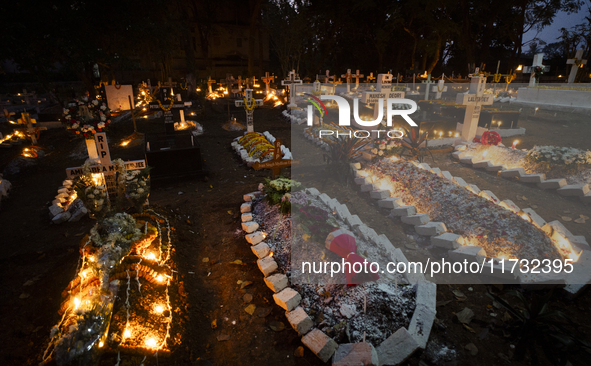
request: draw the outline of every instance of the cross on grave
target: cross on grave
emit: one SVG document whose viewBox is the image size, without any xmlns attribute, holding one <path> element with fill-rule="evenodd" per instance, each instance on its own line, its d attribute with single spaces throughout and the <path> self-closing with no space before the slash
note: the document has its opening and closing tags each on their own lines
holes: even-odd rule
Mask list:
<svg viewBox="0 0 591 366">
<path fill-rule="evenodd" d="M 435 99 L 437 100 L 441 99 L 442 93 L 447 91 L 447 86 L 444 86 L 445 81 L 444 78 L 444 74 L 442 74 L 441 79 L 436 83 L 438 84 L 432 87 L 432 91 L 437 93 L 436 94 Z"/>
<path fill-rule="evenodd" d="M 374 121 L 383 119 L 384 116 L 383 111 L 384 105 L 387 99 L 396 98 L 400 99 L 404 97 L 405 93 L 401 91 L 392 91 L 392 74 L 378 74 L 376 88 L 376 92 L 370 91 L 363 92 L 361 102 L 368 104 L 373 104 L 374 113 L 373 115 Z"/>
<path fill-rule="evenodd" d="M 37 135 L 39 134 L 41 130 L 47 130 L 47 128 L 45 127 L 33 127 L 33 124 L 36 123 L 36 120 L 31 118 L 30 117 L 29 113 L 25 112 L 22 112 L 24 113 L 21 113 L 21 117 L 16 121 L 20 124 L 23 124 L 27 126 L 26 131 L 27 133 L 31 138 L 32 143 L 35 145 L 37 144 Z"/>
<path fill-rule="evenodd" d="M 212 84 L 216 84 L 217 83 L 216 81 L 211 79 L 211 76 L 209 76 L 207 81 L 208 89 L 208 93 L 211 94 L 213 93 L 212 88 Z"/>
<path fill-rule="evenodd" d="M 295 70 L 293 70 L 289 72 L 289 77 L 287 80 L 283 80 L 281 81 L 281 85 L 286 86 L 288 87 L 289 97 L 289 103 L 288 108 L 293 109 L 297 107 L 297 106 L 294 101 L 293 94 L 292 96 L 293 91 L 292 88 L 293 84 L 302 84 L 302 80 L 296 77 Z"/>
<path fill-rule="evenodd" d="M 567 60 L 567 64 L 571 64 L 572 65 L 568 79 L 568 83 L 570 84 L 575 82 L 575 79 L 578 71 L 578 69 L 584 67 L 582 66 L 587 64 L 587 60 L 583 59 L 583 50 L 577 50 L 574 59 L 569 59 Z"/>
<path fill-rule="evenodd" d="M 238 107 L 243 106 L 246 112 L 247 122 L 247 132 L 254 132 L 253 119 L 253 114 L 255 107 L 263 105 L 263 99 L 253 99 L 252 95 L 253 89 L 245 89 L 245 95 L 244 99 L 235 101 L 235 106 Z"/>
<path fill-rule="evenodd" d="M 372 71 L 368 77 L 367 75 L 366 81 L 369 83 L 373 80 L 377 79 L 373 76 L 373 72 Z"/>
<path fill-rule="evenodd" d="M 225 79 L 222 79 L 218 82 L 221 84 L 225 85 L 226 89 L 228 93 L 232 92 L 232 88 L 235 82 L 235 80 L 233 76 L 231 74 L 227 73 Z"/>
<path fill-rule="evenodd" d="M 351 72 L 351 69 L 347 69 L 347 73 L 341 75 L 342 78 L 345 78 L 345 80 L 347 87 L 347 93 L 350 93 L 350 82 L 352 82 L 353 76 Z"/>
<path fill-rule="evenodd" d="M 29 97 L 34 97 L 35 95 L 35 93 L 27 93 L 27 90 L 25 89 L 24 88 L 22 93 L 20 93 L 20 96 L 23 96 L 25 100 L 26 105 L 30 105 L 30 102 Z"/>
<path fill-rule="evenodd" d="M 106 185 L 109 199 L 115 199 L 117 193 L 116 166 L 112 163 L 106 137 L 106 133 L 102 132 L 95 133 L 95 141 L 100 163 L 90 167 L 91 172 L 94 174 L 102 174 L 104 180 Z M 146 164 L 145 160 L 137 160 L 125 162 L 125 166 L 127 170 L 137 170 L 146 168 Z M 81 167 L 66 168 L 67 179 L 72 179 L 84 174 Z"/>
<path fill-rule="evenodd" d="M 434 84 L 436 82 L 431 81 L 431 74 L 428 74 L 427 79 L 427 80 L 422 82 L 422 83 L 427 84 L 425 89 L 425 100 L 429 100 L 429 90 L 430 84 Z"/>
<path fill-rule="evenodd" d="M 155 86 L 154 88 L 151 84 L 151 83 L 150 79 L 147 79 L 147 83 L 146 85 L 149 90 L 150 94 L 153 94 L 155 89 L 157 88 Z"/>
<path fill-rule="evenodd" d="M 364 77 L 364 75 L 359 73 L 359 70 L 356 70 L 356 74 L 351 75 L 356 78 L 356 84 L 354 89 L 357 90 L 359 86 L 359 79 L 363 77 Z"/>
<path fill-rule="evenodd" d="M 250 78 L 250 83 L 251 89 L 254 89 L 257 81 L 256 76 L 252 76 L 251 80 Z"/>
<path fill-rule="evenodd" d="M 167 87 L 161 87 L 161 98 L 164 102 L 157 101 L 149 105 L 150 109 L 161 109 L 163 113 L 165 129 L 165 134 L 174 134 L 175 129 L 174 124 L 179 121 L 184 122 L 184 108 L 192 106 L 192 102 L 182 102 L 180 93 L 176 95 L 176 102 L 173 94 L 172 98 L 166 97 L 173 91 Z"/>
<path fill-rule="evenodd" d="M 331 82 L 330 81 L 330 79 L 334 79 L 336 76 L 334 75 L 330 76 L 330 74 L 329 70 L 326 70 L 326 72 L 323 78 L 325 80 L 322 82 L 327 83 Z M 321 79 L 321 77 L 318 77 L 318 74 L 317 77 L 317 79 Z"/>
<path fill-rule="evenodd" d="M 342 83 L 341 79 L 337 80 L 336 79 L 336 78 L 329 82 L 333 84 L 332 94 L 334 95 L 336 91 L 336 84 L 342 84 Z"/>
<path fill-rule="evenodd" d="M 275 77 L 274 75 L 270 77 L 268 72 L 266 72 L 265 75 L 266 76 L 260 79 L 266 84 L 266 88 L 265 93 L 268 94 L 269 94 L 270 90 L 270 83 L 274 81 Z"/>
<path fill-rule="evenodd" d="M 317 119 L 314 115 L 314 110 L 310 104 L 308 107 L 308 112 L 307 117 L 308 121 L 312 121 L 312 124 L 317 125 L 323 125 L 323 114 L 322 110 L 318 113 L 320 114 L 318 118 Z M 322 94 L 320 81 L 316 80 L 313 84 L 313 89 L 312 94 L 317 97 L 321 95 Z M 308 98 L 307 100 L 312 104 L 316 104 L 313 100 Z"/>
<path fill-rule="evenodd" d="M 240 75 L 236 81 L 236 82 L 238 89 L 233 89 L 232 91 L 233 93 L 237 93 L 241 94 L 242 93 L 243 81 Z"/>
<path fill-rule="evenodd" d="M 542 63 L 544 55 L 544 53 L 540 53 L 535 55 L 534 56 L 533 62 L 531 67 L 524 67 L 523 69 L 523 73 L 530 73 L 530 77 L 529 86 L 531 87 L 536 86 L 535 69 L 537 67 L 543 67 L 543 72 L 551 71 L 549 66 L 544 66 Z"/>
<path fill-rule="evenodd" d="M 281 169 L 285 167 L 289 167 L 293 164 L 299 163 L 299 161 L 293 161 L 290 159 L 282 159 L 281 146 L 281 140 L 277 138 L 274 143 L 274 149 L 273 156 L 272 160 L 260 163 L 256 162 L 253 166 L 254 170 L 267 169 L 272 169 L 272 177 L 274 178 L 278 175 L 280 175 Z"/>
<path fill-rule="evenodd" d="M 486 77 L 477 76 L 473 76 L 471 80 L 469 92 L 465 94 L 457 94 L 456 103 L 459 104 L 466 105 L 466 109 L 464 121 L 462 128 L 461 140 L 470 144 L 476 135 L 476 133 L 482 105 L 493 105 L 493 94 L 484 94 L 486 83 Z"/>
</svg>

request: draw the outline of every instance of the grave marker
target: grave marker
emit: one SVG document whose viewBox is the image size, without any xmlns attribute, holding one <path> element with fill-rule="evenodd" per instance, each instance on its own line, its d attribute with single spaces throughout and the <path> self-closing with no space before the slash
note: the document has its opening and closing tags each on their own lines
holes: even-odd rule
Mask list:
<svg viewBox="0 0 591 366">
<path fill-rule="evenodd" d="M 297 164 L 299 161 L 293 161 L 290 159 L 282 159 L 281 146 L 281 140 L 277 138 L 274 143 L 273 159 L 262 163 L 257 162 L 252 165 L 255 170 L 266 169 L 271 169 L 273 178 L 280 174 L 282 168 L 289 167 L 293 164 Z"/>
<path fill-rule="evenodd" d="M 456 103 L 459 104 L 466 105 L 466 109 L 464 121 L 462 128 L 461 139 L 465 142 L 472 142 L 472 141 L 476 135 L 482 105 L 492 105 L 494 98 L 492 94 L 484 94 L 486 83 L 486 77 L 475 76 L 471 78 L 469 93 L 463 94 L 457 94 Z"/>
<path fill-rule="evenodd" d="M 373 76 L 373 72 L 371 72 L 369 76 L 366 77 L 366 82 L 370 83 L 371 81 L 377 79 Z"/>
<path fill-rule="evenodd" d="M 429 100 L 429 93 L 430 85 L 436 83 L 432 81 L 431 80 L 431 74 L 428 74 L 427 79 L 427 80 L 422 82 L 422 83 L 427 84 L 425 89 L 425 100 Z"/>
<path fill-rule="evenodd" d="M 270 83 L 274 81 L 275 77 L 274 75 L 270 77 L 268 72 L 266 72 L 265 75 L 266 76 L 260 79 L 266 84 L 266 88 L 265 93 L 268 94 L 269 94 L 270 90 Z"/>
<path fill-rule="evenodd" d="M 356 80 L 356 84 L 354 89 L 357 90 L 359 86 L 359 79 L 365 76 L 363 74 L 359 74 L 359 70 L 356 70 L 356 74 L 353 75 L 353 78 L 354 76 Z"/>
<path fill-rule="evenodd" d="M 22 114 L 21 112 L 21 117 L 16 121 L 20 124 L 26 125 L 26 131 L 27 133 L 31 138 L 33 145 L 37 145 L 37 134 L 42 130 L 47 130 L 47 128 L 45 127 L 33 127 L 33 124 L 36 123 L 36 120 L 31 118 L 30 117 L 29 113 L 25 112 L 23 112 Z"/>
<path fill-rule="evenodd" d="M 341 79 L 337 80 L 336 81 L 336 77 L 331 81 L 329 82 L 333 84 L 332 94 L 334 95 L 336 92 L 336 84 L 340 84 L 342 83 Z"/>
<path fill-rule="evenodd" d="M 129 97 L 134 101 L 133 90 L 132 85 L 105 85 L 104 88 L 108 107 L 114 111 L 119 110 L 123 111 L 133 109 L 133 105 L 129 104 Z"/>
<path fill-rule="evenodd" d="M 443 73 L 441 78 L 436 85 L 432 87 L 432 91 L 437 93 L 436 94 L 435 99 L 437 100 L 441 99 L 442 93 L 443 92 L 447 92 L 447 86 L 444 86 L 445 81 L 444 79 L 444 75 Z"/>
<path fill-rule="evenodd" d="M 235 106 L 238 107 L 243 106 L 246 112 L 247 126 L 247 132 L 254 132 L 253 119 L 253 115 L 254 109 L 258 106 L 263 106 L 263 99 L 253 99 L 252 95 L 253 89 L 245 89 L 245 98 L 241 100 L 235 100 Z"/>
<path fill-rule="evenodd" d="M 577 50 L 574 59 L 569 59 L 567 60 L 567 64 L 571 64 L 572 65 L 568 79 L 568 83 L 570 84 L 575 82 L 575 79 L 578 71 L 578 69 L 584 67 L 582 66 L 587 64 L 587 60 L 583 59 L 583 50 Z"/>
<path fill-rule="evenodd" d="M 375 122 L 381 116 L 382 120 L 384 115 L 383 111 L 384 104 L 388 99 L 395 98 L 400 99 L 404 98 L 405 93 L 401 91 L 392 91 L 392 74 L 378 74 L 376 91 L 367 91 L 362 94 L 362 102 L 368 104 L 373 104 L 374 112 L 373 117 Z"/>
<path fill-rule="evenodd" d="M 352 82 L 353 76 L 352 72 L 351 74 L 351 69 L 347 69 L 347 71 L 346 73 L 341 75 L 342 78 L 345 78 L 345 80 L 347 87 L 347 93 L 350 93 L 350 82 Z"/>
<path fill-rule="evenodd" d="M 166 134 L 174 134 L 174 123 L 179 121 L 184 122 L 184 108 L 187 106 L 191 106 L 193 102 L 182 102 L 180 99 L 180 94 L 178 94 L 176 102 L 173 95 L 171 100 L 165 99 L 164 104 L 158 100 L 154 103 L 149 104 L 150 109 L 160 109 L 163 111 L 163 115 Z M 162 98 L 167 95 L 173 90 L 168 87 L 161 87 L 161 96 Z"/>
<path fill-rule="evenodd" d="M 211 94 L 213 93 L 212 88 L 212 84 L 216 84 L 217 83 L 216 81 L 211 79 L 211 76 L 209 76 L 207 81 L 208 89 L 208 93 Z"/>
<path fill-rule="evenodd" d="M 535 68 L 538 67 L 543 67 L 543 72 L 546 72 L 550 70 L 550 66 L 545 66 L 542 64 L 544 55 L 544 53 L 540 53 L 535 55 L 533 61 L 532 66 L 528 67 L 527 66 L 523 68 L 523 73 L 530 73 L 530 77 L 529 86 L 532 87 L 537 85 L 537 82 L 535 76 Z"/>
<path fill-rule="evenodd" d="M 294 101 L 293 94 L 292 96 L 293 90 L 293 84 L 302 84 L 302 80 L 299 79 L 295 73 L 295 70 L 293 70 L 289 72 L 289 77 L 287 80 L 283 80 L 281 81 L 281 85 L 289 87 L 288 88 L 289 95 L 288 99 L 289 103 L 288 108 L 293 109 L 297 107 L 297 106 Z"/>
</svg>

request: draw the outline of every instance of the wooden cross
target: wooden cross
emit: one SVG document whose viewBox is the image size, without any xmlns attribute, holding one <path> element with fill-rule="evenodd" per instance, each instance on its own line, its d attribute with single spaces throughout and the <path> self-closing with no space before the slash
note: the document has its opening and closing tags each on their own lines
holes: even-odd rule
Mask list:
<svg viewBox="0 0 591 366">
<path fill-rule="evenodd" d="M 233 76 L 231 74 L 227 73 L 225 79 L 220 80 L 219 84 L 224 84 L 228 93 L 232 92 L 233 91 L 232 88 L 235 82 L 235 80 Z"/>
<path fill-rule="evenodd" d="M 587 64 L 587 60 L 583 59 L 583 50 L 577 50 L 574 59 L 569 59 L 567 60 L 567 64 L 571 64 L 572 65 L 568 79 L 568 83 L 570 84 L 575 82 L 575 79 L 578 71 L 578 69 L 584 67 L 582 66 Z"/>
<path fill-rule="evenodd" d="M 425 100 L 429 100 L 429 90 L 430 84 L 434 84 L 436 82 L 431 81 L 431 74 L 428 74 L 427 79 L 427 80 L 422 82 L 422 83 L 427 84 L 425 90 L 426 88 L 425 95 Z"/>
<path fill-rule="evenodd" d="M 257 162 L 252 165 L 255 170 L 266 169 L 272 169 L 272 177 L 274 178 L 281 174 L 281 168 L 288 167 L 297 162 L 294 162 L 290 159 L 282 159 L 283 155 L 281 151 L 281 140 L 277 138 L 274 143 L 273 159 L 262 163 Z"/>
<path fill-rule="evenodd" d="M 317 75 L 317 79 L 323 79 L 324 84 L 325 83 L 329 83 L 330 81 L 330 79 L 334 79 L 335 77 L 335 75 L 330 76 L 330 73 L 327 69 L 325 75 Z"/>
<path fill-rule="evenodd" d="M 364 75 L 359 73 L 359 70 L 356 70 L 356 74 L 353 74 L 353 76 L 354 76 L 356 80 L 356 84 L 354 89 L 357 90 L 359 86 L 359 79 L 363 77 L 364 77 Z"/>
<path fill-rule="evenodd" d="M 211 76 L 209 76 L 207 81 L 208 89 L 209 94 L 211 94 L 213 93 L 212 88 L 212 84 L 216 84 L 216 81 L 211 79 Z"/>
<path fill-rule="evenodd" d="M 292 86 L 295 84 L 302 84 L 302 80 L 300 80 L 297 76 L 295 72 L 295 70 L 293 70 L 289 72 L 289 79 L 281 81 L 281 85 L 286 86 L 288 87 L 289 95 L 289 103 L 288 108 L 293 109 L 297 107 L 295 103 L 295 98 L 293 98 L 293 93 Z"/>
<path fill-rule="evenodd" d="M 442 74 L 442 76 L 440 80 L 438 81 L 437 85 L 433 86 L 432 89 L 433 92 L 436 92 L 436 100 L 437 100 L 441 99 L 442 93 L 447 91 L 447 86 L 444 86 L 445 81 L 444 78 L 444 74 Z"/>
<path fill-rule="evenodd" d="M 112 163 L 106 137 L 106 133 L 102 132 L 97 132 L 95 135 L 95 141 L 100 163 L 96 165 L 91 166 L 90 169 L 93 174 L 102 174 L 104 180 L 106 184 L 109 199 L 114 199 L 117 195 L 116 166 Z M 146 164 L 145 160 L 137 160 L 125 162 L 125 166 L 127 170 L 137 170 L 146 168 Z M 75 167 L 71 168 L 67 168 L 66 172 L 68 179 L 71 179 L 80 176 L 84 174 L 81 167 Z"/>
<path fill-rule="evenodd" d="M 332 93 L 334 95 L 336 91 L 336 84 L 340 84 L 342 83 L 341 79 L 337 80 L 336 79 L 336 78 L 329 82 L 333 84 L 333 88 Z"/>
<path fill-rule="evenodd" d="M 486 83 L 486 77 L 482 76 L 473 76 L 471 80 L 469 93 L 463 94 L 457 94 L 456 103 L 459 104 L 466 105 L 466 109 L 464 121 L 462 128 L 462 141 L 471 143 L 476 135 L 477 128 L 482 105 L 492 105 L 494 98 L 492 94 L 484 94 Z"/>
<path fill-rule="evenodd" d="M 242 93 L 243 80 L 242 79 L 240 75 L 237 80 L 237 87 L 238 85 L 237 93 Z M 232 90 L 236 93 L 236 89 Z"/>
<path fill-rule="evenodd" d="M 373 72 L 372 71 L 368 77 L 367 75 L 366 81 L 369 83 L 373 80 L 377 79 L 373 76 Z"/>
<path fill-rule="evenodd" d="M 37 137 L 41 130 L 47 130 L 47 128 L 45 127 L 33 127 L 33 124 L 36 123 L 36 120 L 31 118 L 30 117 L 29 113 L 25 112 L 23 112 L 22 114 L 21 112 L 21 117 L 16 121 L 20 124 L 22 124 L 27 126 L 26 130 L 28 137 L 29 135 L 34 146 L 35 145 L 37 144 Z"/>
<path fill-rule="evenodd" d="M 350 93 L 350 82 L 352 82 L 353 76 L 352 72 L 351 74 L 351 69 L 347 69 L 347 73 L 341 75 L 342 78 L 345 78 L 346 83 L 347 87 L 347 93 Z"/>
<path fill-rule="evenodd" d="M 257 81 L 259 81 L 256 78 L 256 76 L 252 76 L 252 79 L 249 81 L 253 84 L 251 84 L 251 89 L 254 89 Z"/>
<path fill-rule="evenodd" d="M 274 81 L 275 77 L 273 74 L 273 76 L 269 76 L 269 72 L 266 72 L 264 77 L 261 79 L 266 85 L 266 89 L 265 93 L 268 94 L 269 94 L 270 90 L 270 83 Z"/>
<path fill-rule="evenodd" d="M 27 93 L 27 90 L 25 89 L 23 89 L 23 92 L 18 94 L 24 97 L 26 105 L 30 105 L 30 102 L 29 97 L 34 97 L 35 95 L 35 93 Z"/>
<path fill-rule="evenodd" d="M 247 119 L 247 132 L 254 132 L 253 119 L 253 115 L 254 109 L 258 106 L 263 106 L 263 99 L 258 99 L 254 100 L 252 96 L 252 89 L 245 89 L 245 98 L 240 100 L 235 100 L 235 106 L 238 107 L 242 106 L 245 108 Z"/>
</svg>

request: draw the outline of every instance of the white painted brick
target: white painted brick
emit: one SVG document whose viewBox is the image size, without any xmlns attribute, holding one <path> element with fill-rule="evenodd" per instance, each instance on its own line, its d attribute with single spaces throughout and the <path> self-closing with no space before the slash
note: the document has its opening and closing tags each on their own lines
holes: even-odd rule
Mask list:
<svg viewBox="0 0 591 366">
<path fill-rule="evenodd" d="M 423 274 L 419 272 L 420 273 L 415 273 L 414 269 L 412 269 L 409 273 L 408 269 L 404 274 L 405 279 L 406 279 L 409 284 L 414 285 L 426 280 Z"/>
<path fill-rule="evenodd" d="M 403 217 L 412 215 L 416 214 L 416 210 L 415 206 L 401 206 L 395 208 L 391 211 L 394 216 L 398 216 Z"/>
<path fill-rule="evenodd" d="M 53 204 L 53 205 L 49 207 L 49 210 L 52 216 L 55 216 L 64 211 L 63 207 L 57 204 Z"/>
<path fill-rule="evenodd" d="M 555 231 L 562 236 L 565 237 L 573 236 L 573 235 L 560 221 L 556 220 L 548 223 L 553 229 Z"/>
<path fill-rule="evenodd" d="M 486 258 L 486 254 L 485 250 L 481 247 L 477 246 L 462 246 L 457 249 L 449 252 L 450 258 L 455 261 L 463 262 L 466 258 L 469 263 L 475 261 L 481 263 L 484 258 Z"/>
<path fill-rule="evenodd" d="M 243 222 L 247 222 L 252 221 L 253 217 L 252 213 L 243 213 L 241 216 L 241 221 Z"/>
<path fill-rule="evenodd" d="M 66 199 L 71 195 L 68 193 L 57 193 L 59 194 L 54 197 L 57 198 L 62 198 Z"/>
<path fill-rule="evenodd" d="M 395 197 L 391 197 L 378 201 L 378 206 L 383 208 L 392 209 L 403 205 L 402 200 L 401 198 Z"/>
<path fill-rule="evenodd" d="M 251 246 L 251 249 L 256 256 L 260 259 L 265 257 L 269 254 L 270 250 L 270 248 L 266 243 L 262 242 L 258 244 Z"/>
<path fill-rule="evenodd" d="M 493 263 L 491 267 L 490 261 L 486 261 L 482 267 L 482 274 L 492 277 L 500 279 L 509 283 L 516 283 L 518 279 L 517 275 L 518 275 L 519 271 L 511 272 L 512 266 L 508 266 L 506 262 L 504 266 L 499 263 Z"/>
<path fill-rule="evenodd" d="M 346 223 L 352 228 L 356 226 L 362 225 L 362 221 L 360 219 L 357 215 L 351 215 L 345 219 Z"/>
<path fill-rule="evenodd" d="M 415 214 L 417 215 L 403 216 L 401 217 L 402 222 L 411 225 L 415 225 L 415 226 L 419 225 L 423 225 L 429 222 L 429 215 L 427 214 Z"/>
<path fill-rule="evenodd" d="M 467 156 L 460 159 L 460 162 L 464 164 L 471 165 L 473 164 L 473 158 L 471 156 Z"/>
<path fill-rule="evenodd" d="M 577 246 L 581 249 L 584 250 L 591 251 L 591 248 L 586 239 L 584 236 L 569 236 L 568 239 L 571 243 Z"/>
<path fill-rule="evenodd" d="M 331 210 L 335 211 L 336 209 L 340 204 L 336 198 L 333 198 L 328 201 L 328 205 L 331 209 Z"/>
<path fill-rule="evenodd" d="M 408 329 L 408 331 L 415 340 L 420 348 L 425 349 L 431 330 L 436 315 L 435 304 L 431 307 L 423 305 L 419 305 L 417 301 L 417 305 L 414 312 L 410 323 Z"/>
<path fill-rule="evenodd" d="M 589 192 L 589 185 L 587 184 L 579 184 L 575 185 L 567 185 L 560 188 L 556 191 L 561 195 L 566 196 L 575 196 L 579 197 L 584 196 Z"/>
<path fill-rule="evenodd" d="M 251 203 L 249 202 L 245 202 L 247 203 L 243 203 L 240 208 L 240 212 L 243 213 L 251 212 Z"/>
<path fill-rule="evenodd" d="M 355 163 L 350 163 L 350 165 L 351 169 L 358 170 L 362 169 L 361 168 L 361 164 L 357 162 Z"/>
<path fill-rule="evenodd" d="M 529 175 L 525 175 L 519 178 L 519 181 L 525 183 L 540 183 L 544 181 L 545 179 L 545 174 L 531 174 Z"/>
<path fill-rule="evenodd" d="M 379 366 L 379 360 L 377 352 L 373 346 L 366 342 L 360 342 L 358 343 L 352 343 L 340 344 L 333 357 L 332 366 L 357 366 L 361 365 L 366 366 Z"/>
<path fill-rule="evenodd" d="M 420 168 L 428 171 L 429 170 L 432 168 L 426 163 L 421 163 L 417 166 Z"/>
<path fill-rule="evenodd" d="M 364 184 L 360 186 L 361 192 L 369 192 L 375 190 L 374 184 Z"/>
<path fill-rule="evenodd" d="M 328 205 L 328 201 L 329 202 L 331 198 L 327 195 L 324 193 L 323 193 L 318 196 L 321 201 L 325 204 Z"/>
<path fill-rule="evenodd" d="M 467 184 L 463 178 L 459 177 L 453 177 L 455 182 L 458 186 L 463 187 L 467 186 Z"/>
<path fill-rule="evenodd" d="M 334 340 L 318 329 L 316 328 L 302 337 L 302 342 L 318 357 L 324 362 L 328 362 L 337 349 L 338 345 Z"/>
<path fill-rule="evenodd" d="M 71 213 L 66 211 L 67 212 L 64 212 L 60 213 L 53 217 L 52 222 L 56 224 L 60 224 L 67 221 L 71 218 Z"/>
<path fill-rule="evenodd" d="M 368 184 L 368 179 L 367 181 L 366 177 L 357 177 L 359 178 L 355 178 L 354 181 L 356 184 L 361 185 Z"/>
<path fill-rule="evenodd" d="M 490 160 L 483 160 L 485 161 L 480 161 L 473 163 L 473 167 L 476 168 L 486 168 L 490 165 L 493 165 L 491 164 L 490 164 Z"/>
<path fill-rule="evenodd" d="M 440 174 L 441 177 L 449 180 L 453 182 L 453 177 L 449 171 L 442 171 Z"/>
<path fill-rule="evenodd" d="M 277 273 L 270 276 L 265 277 L 264 279 L 265 283 L 273 292 L 277 293 L 281 291 L 286 288 L 289 284 L 288 277 L 284 274 Z"/>
<path fill-rule="evenodd" d="M 452 152 L 452 157 L 457 160 L 459 160 L 463 158 L 467 155 L 467 152 L 463 151 L 457 151 L 453 153 Z"/>
<path fill-rule="evenodd" d="M 558 189 L 567 185 L 567 183 L 566 179 L 550 179 L 541 182 L 537 184 L 537 187 L 541 189 Z"/>
<path fill-rule="evenodd" d="M 243 195 L 243 200 L 246 202 L 252 202 L 255 198 L 256 200 L 256 196 L 254 194 L 250 193 Z"/>
<path fill-rule="evenodd" d="M 546 274 L 544 273 L 519 273 L 518 279 L 521 287 L 527 290 L 534 290 L 538 291 L 542 289 L 551 288 L 556 286 L 563 287 L 565 283 L 565 275 L 562 273 L 556 273 L 552 271 Z"/>
<path fill-rule="evenodd" d="M 423 306 L 427 308 L 435 310 L 436 306 L 437 285 L 434 283 L 429 281 L 425 281 L 417 284 L 416 303 L 417 306 Z"/>
<path fill-rule="evenodd" d="M 313 325 L 313 321 L 308 315 L 302 307 L 298 306 L 293 310 L 286 313 L 286 317 L 289 322 L 294 330 L 298 333 L 298 335 L 302 336 L 312 329 Z"/>
<path fill-rule="evenodd" d="M 442 222 L 428 222 L 427 224 L 415 226 L 415 230 L 419 235 L 430 236 L 434 236 L 439 235 L 443 233 L 447 230 L 445 224 Z"/>
<path fill-rule="evenodd" d="M 522 177 L 522 176 L 526 175 L 524 168 L 517 168 L 513 169 L 510 169 L 502 171 L 501 172 L 501 177 L 506 178 Z"/>
<path fill-rule="evenodd" d="M 464 187 L 464 188 L 477 195 L 480 193 L 480 189 L 474 184 L 468 184 L 468 185 Z"/>
<path fill-rule="evenodd" d="M 73 181 L 71 180 L 64 180 L 62 183 L 63 186 L 68 187 L 72 186 L 73 185 Z"/>
<path fill-rule="evenodd" d="M 546 226 L 546 221 L 536 213 L 533 209 L 529 208 L 526 208 L 522 210 L 522 211 L 527 214 L 531 218 L 533 223 L 539 228 L 542 228 L 545 224 Z"/>
<path fill-rule="evenodd" d="M 494 172 L 498 172 L 503 170 L 503 166 L 501 165 L 492 165 L 492 163 L 485 168 L 486 171 Z"/>
<path fill-rule="evenodd" d="M 256 231 L 259 227 L 259 224 L 253 221 L 248 221 L 250 222 L 243 222 L 241 225 L 243 230 L 248 233 L 252 233 Z"/>
<path fill-rule="evenodd" d="M 419 345 L 413 336 L 405 328 L 401 328 L 381 343 L 376 349 L 380 363 L 380 365 L 387 366 L 395 366 L 400 364 L 407 360 L 419 347 Z"/>
<path fill-rule="evenodd" d="M 246 241 L 252 245 L 255 245 L 261 242 L 265 239 L 265 235 L 262 232 L 258 231 L 256 232 L 245 235 L 245 239 L 248 240 Z"/>
<path fill-rule="evenodd" d="M 319 196 L 320 194 L 320 193 L 316 188 L 312 187 L 313 188 L 307 188 L 308 195 L 309 194 L 313 196 Z"/>
<path fill-rule="evenodd" d="M 565 280 L 568 285 L 577 285 L 588 284 L 591 280 L 591 251 L 583 250 L 578 260 L 573 267 L 573 272 L 565 276 Z"/>
<path fill-rule="evenodd" d="M 287 287 L 280 292 L 273 295 L 273 297 L 277 305 L 278 305 L 288 312 L 296 308 L 299 304 L 301 300 L 301 296 L 298 292 L 291 288 Z"/>
<path fill-rule="evenodd" d="M 500 202 L 500 201 L 492 191 L 488 190 L 482 190 L 478 195 L 496 204 L 499 204 Z"/>
<path fill-rule="evenodd" d="M 370 196 L 372 199 L 381 200 L 385 199 L 389 197 L 390 197 L 390 191 L 388 190 L 378 190 L 376 191 L 372 191 L 370 192 Z"/>
<path fill-rule="evenodd" d="M 69 189 L 67 188 L 61 188 L 57 190 L 58 194 L 60 193 L 64 193 L 68 195 L 69 197 Z"/>
<path fill-rule="evenodd" d="M 273 257 L 268 256 L 257 260 L 257 264 L 260 270 L 264 275 L 266 277 L 268 276 L 278 268 L 278 266 Z"/>
<path fill-rule="evenodd" d="M 71 214 L 70 220 L 69 218 L 68 222 L 76 222 L 78 221 L 88 213 L 88 209 L 87 211 L 86 207 L 81 207 L 73 211 Z"/>
<path fill-rule="evenodd" d="M 335 207 L 335 210 L 338 216 L 341 220 L 345 220 L 347 218 L 351 216 L 351 215 L 346 205 L 342 204 L 340 204 Z"/>
<path fill-rule="evenodd" d="M 506 199 L 508 200 L 503 200 L 499 205 L 504 208 L 513 212 L 516 213 L 520 211 L 520 209 L 513 201 Z"/>
<path fill-rule="evenodd" d="M 66 200 L 63 198 L 54 198 L 56 199 L 52 200 L 52 204 L 55 204 L 53 205 L 64 203 Z"/>
<path fill-rule="evenodd" d="M 435 246 L 435 247 L 439 247 L 447 249 L 455 249 L 461 246 L 463 242 L 463 238 L 459 235 L 452 233 L 444 233 L 438 236 L 431 236 L 431 244 Z"/>
<path fill-rule="evenodd" d="M 438 168 L 433 168 L 429 171 L 432 173 L 436 175 L 437 175 L 442 171 Z"/>
</svg>

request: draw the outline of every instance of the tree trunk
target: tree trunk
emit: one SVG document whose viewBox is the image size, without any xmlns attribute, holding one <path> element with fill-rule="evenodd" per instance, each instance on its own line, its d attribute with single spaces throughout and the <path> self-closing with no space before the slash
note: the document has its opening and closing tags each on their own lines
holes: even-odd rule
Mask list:
<svg viewBox="0 0 591 366">
<path fill-rule="evenodd" d="M 254 63 L 255 47 L 255 43 L 256 39 L 255 34 L 257 30 L 258 19 L 260 18 L 260 8 L 262 0 L 251 0 L 251 10 L 249 35 L 248 64 L 248 75 L 251 76 L 254 74 Z"/>
</svg>

